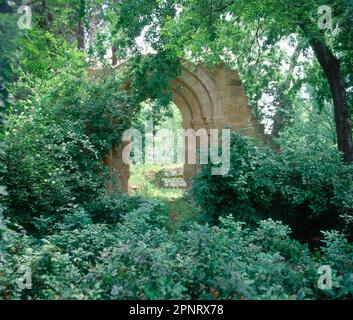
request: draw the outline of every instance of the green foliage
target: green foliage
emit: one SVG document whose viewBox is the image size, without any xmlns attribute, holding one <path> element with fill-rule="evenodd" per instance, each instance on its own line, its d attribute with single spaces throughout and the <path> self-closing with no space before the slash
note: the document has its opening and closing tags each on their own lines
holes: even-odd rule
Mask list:
<svg viewBox="0 0 353 320">
<path fill-rule="evenodd" d="M 271 220 L 261 222 L 259 226 L 255 231 L 251 231 L 245 227 L 243 223 L 236 222 L 230 217 L 221 218 L 219 227 L 212 227 L 195 225 L 185 233 L 179 234 L 182 242 L 178 245 L 188 253 L 181 254 L 183 263 L 191 265 L 186 270 L 188 279 L 193 279 L 190 288 L 193 297 L 205 299 L 219 298 L 232 299 L 296 299 L 309 298 L 313 293 L 313 284 L 310 279 L 313 274 L 314 263 L 310 259 L 307 248 L 288 238 L 289 232 L 288 228 Z"/>
<path fill-rule="evenodd" d="M 2 298 L 43 299 L 79 299 L 108 298 L 112 289 L 109 284 L 108 273 L 101 273 L 102 264 L 116 255 L 120 256 L 120 251 L 125 245 L 124 241 L 131 242 L 133 236 L 137 237 L 150 226 L 158 223 L 162 225 L 165 220 L 163 216 L 163 209 L 159 203 L 149 202 L 143 202 L 140 207 L 126 215 L 124 222 L 117 230 L 107 225 L 98 225 L 91 224 L 81 210 L 67 217 L 56 234 L 46 237 L 39 241 L 24 234 L 8 231 L 5 241 L 6 259 L 1 261 L 0 266 L 2 276 L 0 281 L 1 293 Z M 22 291 L 18 289 L 16 282 L 18 275 L 17 270 L 21 265 L 30 266 L 33 274 L 33 289 Z M 75 220 L 76 227 L 72 228 Z M 131 245 L 137 245 L 132 242 Z"/>
<path fill-rule="evenodd" d="M 283 114 L 283 124 L 287 125 L 291 121 L 295 103 L 298 99 L 310 102 L 317 96 L 316 102 L 332 104 L 332 96 L 327 79 L 311 48 L 313 39 L 319 41 L 339 59 L 344 85 L 348 100 L 348 105 L 352 109 L 352 77 L 351 73 L 353 60 L 352 49 L 352 27 L 353 17 L 351 0 L 257 0 L 252 1 L 244 0 L 232 1 L 194 0 L 186 1 L 174 0 L 149 2 L 151 1 L 132 0 L 128 2 L 116 2 L 111 5 L 120 15 L 112 21 L 112 32 L 117 37 L 119 46 L 124 57 L 136 54 L 143 38 L 145 48 L 151 47 L 157 53 L 168 52 L 168 57 L 187 60 L 212 66 L 223 63 L 238 70 L 245 87 L 255 116 L 271 125 L 275 114 Z M 318 22 L 322 15 L 318 14 L 318 8 L 323 5 L 332 7 L 333 26 L 336 31 L 328 29 L 319 29 Z M 297 47 L 300 54 L 296 57 L 292 52 Z"/>
<path fill-rule="evenodd" d="M 18 55 L 18 63 L 16 66 L 14 71 L 18 73 L 22 72 L 33 77 L 50 80 L 53 72 L 59 72 L 59 70 L 71 63 L 71 66 L 76 68 L 81 68 L 85 65 L 83 54 L 76 50 L 75 45 L 65 41 L 61 38 L 54 35 L 49 32 L 34 28 L 29 30 L 28 29 L 26 36 L 18 39 L 17 44 L 21 49 Z"/>
<path fill-rule="evenodd" d="M 20 233 L 8 232 L 5 243 L 6 257 L 0 264 L 0 297 L 7 299 L 13 298 L 30 299 L 288 299 L 338 298 L 343 299 L 352 297 L 352 285 L 347 276 L 341 277 L 352 271 L 351 257 L 352 248 L 339 233 L 325 234 L 326 247 L 321 256 L 313 257 L 306 246 L 289 238 L 290 229 L 280 223 L 269 220 L 262 221 L 255 230 L 250 230 L 230 216 L 221 219 L 220 226 L 201 225 L 194 223 L 190 224 L 183 230 L 177 230 L 170 235 L 165 227 L 166 221 L 166 208 L 156 201 L 148 201 L 125 215 L 117 227 L 112 228 L 107 225 L 89 224 L 72 229 L 63 230 L 39 241 Z M 327 291 L 320 291 L 317 287 L 317 268 L 324 263 L 331 265 L 334 272 L 334 289 Z M 32 289 L 20 290 L 15 282 L 19 278 L 18 268 L 22 265 L 30 267 L 32 271 Z"/>
<path fill-rule="evenodd" d="M 136 56 L 131 57 L 128 64 L 128 72 L 130 79 L 132 79 L 131 88 L 132 92 L 137 98 L 140 103 L 150 99 L 153 104 L 153 111 L 151 115 L 151 119 L 158 121 L 162 120 L 161 114 L 162 114 L 169 110 L 170 104 L 172 100 L 171 81 L 181 74 L 181 62 L 172 52 L 166 51 L 162 51 L 155 54 L 147 55 L 136 54 Z"/>
<path fill-rule="evenodd" d="M 15 25 L 16 21 L 13 16 L 0 12 L 0 37 L 2 44 L 0 48 L 0 196 L 6 194 L 3 178 L 3 174 L 5 170 L 4 162 L 6 147 L 4 140 L 5 127 L 6 121 L 6 113 L 14 102 L 13 96 L 9 93 L 9 86 L 11 79 L 11 74 L 12 70 L 11 66 L 14 60 L 15 41 L 17 37 L 16 27 Z M 0 5 L 4 5 L 1 0 Z M 0 203 L 0 211 L 2 207 Z"/>
<path fill-rule="evenodd" d="M 114 225 L 121 221 L 122 217 L 131 211 L 137 209 L 143 202 L 140 197 L 130 197 L 126 195 L 121 195 L 123 196 L 115 197 L 109 196 L 97 198 L 91 202 L 85 204 L 86 211 L 92 218 L 94 222 L 98 223 L 102 223 Z"/>
<path fill-rule="evenodd" d="M 103 71 L 89 78 L 86 69 L 75 63 L 75 55 L 70 61 L 49 79 L 33 81 L 31 77 L 24 77 L 16 85 L 14 92 L 18 97 L 16 107 L 8 118 L 6 141 L 9 147 L 5 161 L 7 169 L 6 175 L 8 216 L 16 217 L 17 221 L 30 228 L 39 223 L 33 217 L 41 217 L 40 223 L 44 222 L 43 218 L 48 219 L 46 223 L 52 224 L 64 214 L 81 204 L 95 199 L 103 193 L 108 177 L 107 169 L 102 164 L 103 157 L 113 145 L 117 145 L 121 140 L 122 133 L 129 126 L 130 118 L 134 105 L 121 88 L 121 78 L 110 70 Z"/>
<path fill-rule="evenodd" d="M 84 128 L 80 122 L 66 118 L 56 119 L 55 114 L 48 114 L 40 107 L 35 106 L 20 115 L 16 115 L 9 119 L 9 134 L 6 139 L 9 146 L 6 159 L 7 170 L 6 175 L 6 182 L 8 190 L 7 203 L 10 215 L 16 215 L 27 227 L 32 221 L 33 217 L 41 215 L 59 215 L 67 211 L 71 207 L 98 196 L 104 186 L 103 167 L 100 161 L 100 155 L 94 147 L 88 136 L 84 134 Z"/>
<path fill-rule="evenodd" d="M 331 231 L 329 232 L 323 232 L 325 246 L 322 248 L 323 254 L 323 259 L 322 263 L 330 266 L 334 270 L 333 275 L 333 282 L 334 286 L 333 290 L 327 293 L 328 298 L 343 298 L 348 296 L 353 297 L 353 263 L 352 259 L 353 255 L 353 249 L 352 244 L 348 242 L 344 235 L 336 231 Z"/>
<path fill-rule="evenodd" d="M 260 152 L 256 146 L 249 143 L 248 139 L 239 134 L 232 135 L 231 150 L 230 170 L 228 174 L 224 176 L 214 176 L 211 172 L 211 165 L 203 166 L 200 174 L 193 180 L 190 192 L 193 194 L 197 203 L 205 210 L 211 221 L 216 222 L 219 216 L 225 216 L 230 214 L 239 215 L 241 219 L 251 219 L 252 221 L 257 218 L 256 214 L 257 212 L 256 208 L 257 202 L 264 207 L 270 205 L 273 186 L 271 179 L 272 170 L 268 167 L 270 159 L 266 152 Z M 259 176 L 259 170 L 265 174 Z"/>
<path fill-rule="evenodd" d="M 231 153 L 231 165 L 230 172 L 224 176 L 212 176 L 211 171 L 211 165 L 205 166 L 202 171 L 193 182 L 191 192 L 194 196 L 196 201 L 209 216 L 212 221 L 217 221 L 217 217 L 232 214 L 239 219 L 249 222 L 266 217 L 275 217 L 282 220 L 291 225 L 296 235 L 307 240 L 320 235 L 319 231 L 324 229 L 338 227 L 340 215 L 345 212 L 352 212 L 353 206 L 352 196 L 353 188 L 353 176 L 352 167 L 343 165 L 339 154 L 333 147 L 329 148 L 326 144 L 316 140 L 296 137 L 287 140 L 280 153 L 257 147 L 246 138 L 237 133 L 232 136 Z"/>
</svg>

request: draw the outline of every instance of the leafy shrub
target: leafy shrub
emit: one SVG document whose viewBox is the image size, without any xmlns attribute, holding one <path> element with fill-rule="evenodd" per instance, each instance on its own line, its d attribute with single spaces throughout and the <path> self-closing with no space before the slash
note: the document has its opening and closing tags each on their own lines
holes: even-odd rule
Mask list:
<svg viewBox="0 0 353 320">
<path fill-rule="evenodd" d="M 249 231 L 242 222 L 235 222 L 232 217 L 221 218 L 221 225 L 213 227 L 195 225 L 186 233 L 179 233 L 178 247 L 183 249 L 183 260 L 189 264 L 185 275 L 190 281 L 189 289 L 193 298 L 209 299 L 213 298 L 236 299 L 299 299 L 308 298 L 313 295 L 313 287 L 312 279 L 314 264 L 310 257 L 308 249 L 288 237 L 288 229 L 280 223 L 276 223 L 271 220 L 262 222 L 256 231 Z M 301 254 L 291 256 L 287 252 L 294 249 Z"/>
<path fill-rule="evenodd" d="M 81 203 L 97 197 L 102 191 L 104 187 L 104 169 L 100 161 L 100 156 L 87 136 L 83 134 L 79 122 L 62 119 L 59 125 L 55 119 L 51 119 L 42 113 L 40 109 L 33 109 L 10 119 L 9 129 L 10 133 L 7 140 L 9 146 L 6 159 L 7 170 L 6 175 L 8 216 L 16 217 L 18 222 L 29 228 L 33 227 L 33 218 L 41 216 L 60 217 L 70 209 Z"/>
<path fill-rule="evenodd" d="M 5 215 L 13 217 L 29 230 L 37 231 L 38 223 L 51 224 L 61 220 L 63 215 L 84 203 L 92 201 L 103 194 L 108 177 L 108 171 L 103 165 L 102 160 L 107 151 L 121 140 L 121 136 L 129 123 L 133 108 L 127 95 L 120 88 L 121 80 L 117 74 L 108 70 L 89 76 L 82 63 L 75 69 L 75 59 L 63 67 L 50 79 L 31 81 L 31 77 L 20 79 L 13 91 L 19 96 L 16 107 L 9 117 L 6 139 L 8 148 L 5 160 L 7 171 L 4 178 L 9 193 L 5 199 L 8 209 Z M 33 219 L 41 217 L 39 221 Z"/>
<path fill-rule="evenodd" d="M 127 195 L 122 195 L 117 197 L 111 196 L 100 197 L 90 202 L 85 204 L 86 211 L 92 218 L 94 222 L 99 223 L 111 224 L 114 225 L 121 221 L 122 217 L 126 215 L 129 212 L 136 209 L 140 206 L 144 204 L 144 200 L 139 197 L 130 197 Z"/>
<path fill-rule="evenodd" d="M 343 212 L 351 212 L 353 208 L 353 173 L 352 166 L 344 165 L 341 161 L 339 153 L 332 149 L 327 149 L 327 145 L 322 145 L 318 142 L 314 145 L 304 145 L 300 141 L 283 146 L 281 152 L 277 154 L 273 151 L 255 146 L 248 139 L 236 133 L 232 136 L 230 170 L 226 176 L 211 176 L 211 165 L 204 166 L 202 171 L 193 181 L 191 192 L 211 221 L 216 222 L 218 217 L 233 214 L 237 219 L 253 223 L 263 218 L 272 217 L 283 221 L 292 227 L 296 236 L 307 239 L 313 238 L 320 235 L 321 230 L 337 227 Z"/>
<path fill-rule="evenodd" d="M 124 238 L 125 234 L 119 232 L 127 231 L 128 227 L 133 225 L 139 229 L 129 230 L 136 238 L 142 229 L 147 231 L 146 227 L 158 223 L 163 224 L 166 218 L 165 211 L 160 203 L 151 201 L 144 204 L 139 208 L 126 215 L 125 222 L 118 229 L 105 225 L 85 223 L 85 227 L 81 225 L 72 228 L 72 222 L 73 216 L 65 220 L 66 226 L 57 233 L 38 240 L 23 233 L 8 230 L 4 244 L 6 259 L 2 259 L 0 265 L 0 296 L 4 298 L 35 299 L 96 299 L 109 297 L 112 289 L 107 283 L 102 283 L 102 278 L 106 279 L 110 274 L 100 274 L 101 266 L 115 256 L 124 245 L 133 239 Z M 32 284 L 32 289 L 21 291 L 17 285 L 17 281 L 21 274 L 17 272 L 20 266 L 30 267 L 33 275 Z"/>
<path fill-rule="evenodd" d="M 336 231 L 327 232 L 323 232 L 324 239 L 323 241 L 325 245 L 322 249 L 323 254 L 322 259 L 322 264 L 330 266 L 333 271 L 333 290 L 326 292 L 326 297 L 339 299 L 348 297 L 352 300 L 353 296 L 353 247 L 351 243 L 349 243 L 344 235 Z"/>
<path fill-rule="evenodd" d="M 69 231 L 79 229 L 79 230 L 83 229 L 89 225 L 92 224 L 92 219 L 90 215 L 82 208 L 78 208 L 74 209 L 72 213 L 67 213 L 69 214 L 64 215 L 63 220 L 60 224 L 60 222 L 55 224 L 54 227 L 57 230 Z"/>
<path fill-rule="evenodd" d="M 239 134 L 232 135 L 230 170 L 228 174 L 224 176 L 214 176 L 211 172 L 212 165 L 203 166 L 199 175 L 193 180 L 192 185 L 191 192 L 198 203 L 209 217 L 210 221 L 217 222 L 219 216 L 226 216 L 230 214 L 250 222 L 255 222 L 259 219 L 261 212 L 257 209 L 261 207 L 265 208 L 271 205 L 272 195 L 275 189 L 272 177 L 271 163 L 270 161 L 272 154 L 269 152 L 262 152 L 254 145 L 250 144 L 249 140 Z M 259 171 L 263 172 L 260 177 Z"/>
<path fill-rule="evenodd" d="M 352 271 L 352 245 L 347 243 L 343 236 L 334 232 L 325 234 L 326 246 L 321 254 L 312 255 L 306 246 L 290 238 L 290 229 L 281 223 L 270 220 L 263 220 L 254 231 L 250 229 L 242 222 L 236 222 L 232 216 L 221 218 L 219 226 L 211 226 L 194 223 L 182 230 L 177 230 L 172 234 L 168 233 L 166 226 L 167 215 L 165 207 L 157 201 L 146 201 L 142 206 L 127 213 L 115 228 L 108 225 L 91 224 L 62 230 L 39 241 L 22 233 L 10 231 L 6 237 L 5 246 L 6 259 L 2 260 L 0 266 L 0 297 L 7 299 L 13 298 L 30 299 L 279 299 L 351 298 L 353 287 L 349 275 Z M 334 286 L 332 290 L 320 291 L 317 287 L 318 267 L 324 264 L 330 265 L 334 273 Z M 21 274 L 16 272 L 21 265 L 30 266 L 32 271 L 32 289 L 19 290 L 16 281 Z"/>
</svg>

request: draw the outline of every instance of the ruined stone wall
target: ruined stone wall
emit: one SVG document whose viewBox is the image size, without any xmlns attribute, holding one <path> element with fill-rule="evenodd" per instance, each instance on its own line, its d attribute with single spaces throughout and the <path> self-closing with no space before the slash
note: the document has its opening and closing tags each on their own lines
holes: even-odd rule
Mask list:
<svg viewBox="0 0 353 320">
<path fill-rule="evenodd" d="M 232 130 L 238 130 L 243 129 L 245 134 L 263 139 L 263 126 L 257 124 L 252 115 L 245 92 L 237 72 L 226 69 L 224 65 L 220 65 L 213 70 L 208 70 L 201 65 L 196 65 L 189 63 L 185 63 L 182 70 L 181 76 L 172 81 L 173 101 L 180 110 L 183 118 L 183 126 L 185 130 L 191 128 L 196 131 L 201 128 L 210 129 L 219 129 L 228 128 Z M 111 171 L 119 173 L 119 188 L 124 192 L 128 192 L 128 181 L 130 174 L 129 166 L 123 163 L 121 159 L 122 146 L 113 150 L 107 155 L 105 160 Z M 184 178 L 188 185 L 191 178 L 197 174 L 197 165 L 184 164 Z M 111 192 L 114 189 L 111 184 L 108 188 Z M 186 150 L 186 160 L 188 155 Z"/>
</svg>

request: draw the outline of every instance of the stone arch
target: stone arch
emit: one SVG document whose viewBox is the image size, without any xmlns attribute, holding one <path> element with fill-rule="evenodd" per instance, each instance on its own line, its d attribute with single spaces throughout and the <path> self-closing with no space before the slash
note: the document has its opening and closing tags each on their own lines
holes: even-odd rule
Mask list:
<svg viewBox="0 0 353 320">
<path fill-rule="evenodd" d="M 227 69 L 223 64 L 219 65 L 212 70 L 208 69 L 202 65 L 196 65 L 188 62 L 183 64 L 181 75 L 171 82 L 174 104 L 180 109 L 183 120 L 183 128 L 197 130 L 203 128 L 207 130 L 228 128 L 235 131 L 243 129 L 244 133 L 250 136 L 256 136 L 263 140 L 264 134 L 264 128 L 253 119 L 251 110 L 241 81 L 238 75 L 237 71 Z M 110 168 L 111 172 L 119 172 L 119 188 L 124 192 L 128 192 L 128 182 L 130 175 L 130 167 L 121 161 L 121 153 L 126 143 L 112 150 L 104 159 L 104 163 Z M 197 174 L 197 165 L 192 165 L 184 164 L 184 179 L 188 182 L 191 178 Z M 109 186 L 108 191 L 112 191 L 113 187 Z"/>
</svg>

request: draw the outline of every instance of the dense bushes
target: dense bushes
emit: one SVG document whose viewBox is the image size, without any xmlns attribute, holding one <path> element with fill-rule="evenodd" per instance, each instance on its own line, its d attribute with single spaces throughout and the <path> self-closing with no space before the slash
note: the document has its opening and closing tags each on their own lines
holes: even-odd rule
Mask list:
<svg viewBox="0 0 353 320">
<path fill-rule="evenodd" d="M 339 233 L 329 233 L 325 235 L 326 245 L 322 252 L 312 256 L 306 246 L 289 238 L 290 229 L 280 223 L 269 220 L 262 221 L 256 229 L 251 232 L 242 222 L 236 222 L 231 216 L 222 218 L 219 226 L 201 225 L 194 223 L 169 235 L 166 227 L 167 213 L 164 206 L 156 201 L 147 201 L 124 215 L 122 221 L 115 227 L 97 224 L 82 224 L 77 217 L 78 225 L 58 232 L 39 241 L 20 232 L 7 231 L 5 246 L 6 255 L 0 266 L 0 298 L 43 299 L 239 299 L 301 299 L 322 298 L 352 298 L 353 284 L 350 275 L 353 271 L 351 257 L 353 248 Z M 333 290 L 320 291 L 317 286 L 318 277 L 317 273 L 318 267 L 324 263 L 333 267 Z M 32 289 L 20 290 L 16 282 L 22 273 L 15 272 L 23 265 L 32 268 Z"/>
<path fill-rule="evenodd" d="M 171 221 L 168 210 L 160 202 L 125 196 L 109 197 L 104 195 L 105 171 L 101 161 L 103 155 L 118 137 L 129 121 L 114 111 L 114 103 L 124 107 L 124 95 L 114 89 L 114 78 L 91 83 L 71 73 L 70 84 L 59 76 L 46 86 L 40 85 L 38 90 L 20 101 L 17 112 L 10 117 L 7 138 L 8 145 L 6 181 L 8 188 L 6 216 L 8 228 L 0 221 L 1 248 L 0 265 L 0 297 L 4 299 L 281 299 L 352 298 L 353 247 L 342 234 L 335 232 L 324 232 L 325 246 L 314 252 L 290 237 L 290 229 L 276 219 L 283 220 L 294 228 L 296 235 L 314 236 L 322 228 L 336 226 L 340 215 L 345 215 L 346 221 L 351 217 L 352 203 L 352 168 L 341 164 L 339 154 L 316 143 L 309 147 L 294 143 L 284 146 L 280 154 L 256 147 L 238 133 L 233 136 L 231 155 L 231 171 L 225 176 L 212 176 L 207 165 L 194 181 L 191 191 L 204 213 L 208 214 L 210 225 L 188 221 L 169 229 Z M 333 289 L 326 291 L 318 290 L 318 267 L 329 264 L 333 270 Z M 18 284 L 21 267 L 29 267 L 32 273 L 32 289 L 21 289 Z M 119 126 L 103 124 L 112 120 L 119 122 Z M 99 85 L 104 85 L 104 94 L 99 95 Z M 95 98 L 99 106 L 95 115 Z"/>
<path fill-rule="evenodd" d="M 338 227 L 341 215 L 345 213 L 348 215 L 352 213 L 353 207 L 353 167 L 342 164 L 339 153 L 316 140 L 310 145 L 305 144 L 301 141 L 292 141 L 288 144 L 283 146 L 280 153 L 276 153 L 272 150 L 262 149 L 251 143 L 249 139 L 235 133 L 232 138 L 231 153 L 231 165 L 230 172 L 224 176 L 211 176 L 211 166 L 205 166 L 200 174 L 193 182 L 191 191 L 197 201 L 213 221 L 217 221 L 218 216 L 225 216 L 232 213 L 238 219 L 253 222 L 262 218 L 273 217 L 290 224 L 297 236 L 306 238 L 320 235 L 320 230 Z"/>
<path fill-rule="evenodd" d="M 72 121 L 65 121 L 61 119 L 60 124 L 53 119 L 47 118 L 39 111 L 31 110 L 31 115 L 27 113 L 13 117 L 10 126 L 10 133 L 7 139 L 8 145 L 6 163 L 7 167 L 6 178 L 6 183 L 8 191 L 7 203 L 9 210 L 9 215 L 18 217 L 18 221 L 27 226 L 32 222 L 34 217 L 45 216 L 58 216 L 79 203 L 93 199 L 98 196 L 104 185 L 103 170 L 99 154 L 94 148 L 88 137 L 82 133 L 79 123 Z"/>
<path fill-rule="evenodd" d="M 5 162 L 7 170 L 3 181 L 7 184 L 8 195 L 5 199 L 8 210 L 5 215 L 16 217 L 18 222 L 30 229 L 39 228 L 35 218 L 44 218 L 53 222 L 82 204 L 96 199 L 103 194 L 108 177 L 108 170 L 103 166 L 102 158 L 112 145 L 119 143 L 122 133 L 129 124 L 129 99 L 124 92 L 119 89 L 121 83 L 118 75 L 108 70 L 89 79 L 84 67 L 75 66 L 72 60 L 69 65 L 65 66 L 51 79 L 32 81 L 26 78 L 19 80 L 13 91 L 18 97 L 16 108 L 11 113 L 8 120 L 6 140 L 8 147 Z"/>
<path fill-rule="evenodd" d="M 114 225 L 121 221 L 122 217 L 131 211 L 137 209 L 140 205 L 144 203 L 140 197 L 130 197 L 127 195 L 123 195 L 118 197 L 108 196 L 100 197 L 90 202 L 85 203 L 85 208 L 87 212 L 95 223 L 102 223 Z"/>
</svg>

